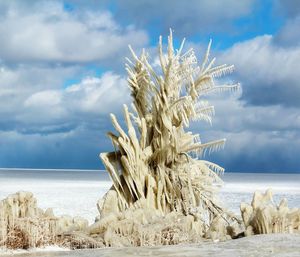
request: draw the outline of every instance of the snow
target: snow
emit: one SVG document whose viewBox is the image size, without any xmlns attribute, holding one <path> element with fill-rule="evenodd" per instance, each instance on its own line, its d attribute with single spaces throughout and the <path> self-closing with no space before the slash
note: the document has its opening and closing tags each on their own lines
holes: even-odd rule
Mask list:
<svg viewBox="0 0 300 257">
<path fill-rule="evenodd" d="M 0 199 L 4 198 L 8 195 L 21 190 L 33 192 L 38 201 L 38 205 L 44 209 L 52 207 L 56 215 L 67 214 L 73 216 L 81 216 L 87 218 L 91 224 L 98 214 L 96 206 L 97 200 L 102 197 L 111 185 L 109 178 L 104 171 L 66 170 L 8 170 L 0 169 Z M 141 248 L 103 249 L 97 250 L 75 251 L 64 253 L 65 249 L 54 246 L 38 249 L 32 249 L 28 251 L 4 251 L 0 249 L 0 255 L 5 254 L 23 256 L 47 256 L 51 257 L 60 256 L 69 256 L 73 257 L 80 256 L 130 256 L 134 255 L 143 256 L 186 256 L 190 257 L 195 256 L 268 256 L 299 256 L 300 248 L 300 235 L 262 235 L 236 240 L 231 240 L 227 242 L 213 243 L 205 243 L 197 245 L 188 246 L 184 246 Z M 244 173 L 225 173 L 223 178 L 225 183 L 220 193 L 220 198 L 227 208 L 239 214 L 239 207 L 242 200 L 250 204 L 254 190 L 259 190 L 264 191 L 268 188 L 272 188 L 274 193 L 274 199 L 278 202 L 283 197 L 287 198 L 290 207 L 300 207 L 300 174 L 266 174 Z"/>
<path fill-rule="evenodd" d="M 46 252 L 46 253 L 53 252 L 60 252 L 71 251 L 71 250 L 67 248 L 63 248 L 59 246 L 53 245 L 51 246 L 46 246 L 42 248 L 34 248 L 26 250 L 20 249 L 15 250 L 3 249 L 3 251 L 0 247 L 0 256 L 5 255 L 17 255 L 19 256 L 25 254 L 31 253 L 35 253 Z"/>
<path fill-rule="evenodd" d="M 223 178 L 225 183 L 219 195 L 220 201 L 230 210 L 238 214 L 240 213 L 239 207 L 241 202 L 250 203 L 252 199 L 253 193 L 258 190 L 258 191 L 265 192 L 269 188 L 271 188 L 273 192 L 273 197 L 275 202 L 279 203 L 281 199 L 286 198 L 288 201 L 290 207 L 300 207 L 300 174 L 277 174 L 255 173 L 225 173 Z"/>
<path fill-rule="evenodd" d="M 8 195 L 20 191 L 31 191 L 37 199 L 39 207 L 43 209 L 53 208 L 55 215 L 61 215 L 65 214 L 73 216 L 81 216 L 88 219 L 91 224 L 98 214 L 96 204 L 99 198 L 101 198 L 110 187 L 111 183 L 107 176 L 102 175 L 103 171 L 61 171 L 57 170 L 43 171 L 32 171 L 28 170 L 18 171 L 1 171 L 0 172 L 0 199 L 4 198 Z"/>
<path fill-rule="evenodd" d="M 41 252 L 39 251 L 34 252 L 30 251 L 26 253 L 21 253 L 16 256 L 21 257 L 82 257 L 115 257 L 144 256 L 169 257 L 197 257 L 195 256 L 207 257 L 211 256 L 218 257 L 287 257 L 299 257 L 300 247 L 300 235 L 292 234 L 270 234 L 268 235 L 259 235 L 223 242 L 214 243 L 212 242 L 206 242 L 190 245 L 183 245 L 151 247 L 145 247 L 133 248 L 135 247 L 92 249 L 88 250 L 62 251 L 56 251 L 52 249 L 49 251 L 46 250 Z"/>
</svg>

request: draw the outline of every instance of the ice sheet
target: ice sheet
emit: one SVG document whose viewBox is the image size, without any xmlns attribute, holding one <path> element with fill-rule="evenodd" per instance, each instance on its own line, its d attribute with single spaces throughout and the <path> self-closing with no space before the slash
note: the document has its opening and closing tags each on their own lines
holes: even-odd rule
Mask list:
<svg viewBox="0 0 300 257">
<path fill-rule="evenodd" d="M 51 171 L 2 171 L 0 173 L 0 199 L 4 198 L 8 195 L 20 191 L 28 191 L 33 192 L 38 201 L 38 206 L 44 209 L 49 208 L 53 208 L 55 215 L 60 215 L 65 214 L 73 216 L 81 216 L 87 218 L 91 224 L 98 213 L 96 206 L 97 200 L 102 197 L 111 186 L 111 182 L 106 175 L 98 175 L 104 172 L 102 171 L 59 171 L 55 170 Z"/>
<path fill-rule="evenodd" d="M 0 170 L 0 199 L 4 198 L 9 194 L 14 193 L 21 190 L 33 192 L 38 200 L 38 205 L 44 209 L 52 207 L 56 215 L 67 214 L 73 216 L 81 216 L 87 218 L 91 223 L 98 214 L 96 204 L 97 200 L 102 197 L 111 185 L 108 175 L 104 171 L 66 170 Z M 300 207 L 300 174 L 267 174 L 245 173 L 225 173 L 224 178 L 225 183 L 220 193 L 220 199 L 227 208 L 238 214 L 241 200 L 249 203 L 255 190 L 259 190 L 263 191 L 270 187 L 273 189 L 275 201 L 279 201 L 282 197 L 286 197 L 291 207 Z"/>
</svg>

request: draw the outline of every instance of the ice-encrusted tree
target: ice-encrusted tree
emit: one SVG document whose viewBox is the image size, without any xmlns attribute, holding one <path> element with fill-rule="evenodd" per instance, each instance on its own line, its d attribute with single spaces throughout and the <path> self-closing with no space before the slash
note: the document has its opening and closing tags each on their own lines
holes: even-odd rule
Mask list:
<svg viewBox="0 0 300 257">
<path fill-rule="evenodd" d="M 214 114 L 214 107 L 202 100 L 204 96 L 213 91 L 235 90 L 239 88 L 239 84 L 221 85 L 217 86 L 214 79 L 233 71 L 233 65 L 225 65 L 214 66 L 215 58 L 209 59 L 211 45 L 210 41 L 202 63 L 199 67 L 193 48 L 183 53 L 184 39 L 178 51 L 174 49 L 173 44 L 172 31 L 170 31 L 166 53 L 163 52 L 163 45 L 161 36 L 159 42 L 159 58 L 161 71 L 157 71 L 150 63 L 148 54 L 143 50 L 139 58 L 130 47 L 133 58 L 132 60 L 127 59 L 126 69 L 128 73 L 128 82 L 131 92 L 132 101 L 131 110 L 124 104 L 124 115 L 127 129 L 121 127 L 115 115 L 111 114 L 112 123 L 117 133 L 109 132 L 108 135 L 111 140 L 115 150 L 108 153 L 101 153 L 100 156 L 112 180 L 113 185 L 101 204 L 100 211 L 104 214 L 112 208 L 122 211 L 131 208 L 157 209 L 164 214 L 174 211 L 187 215 L 196 212 L 201 215 L 211 217 L 222 214 L 223 210 L 215 202 L 214 193 L 221 181 L 219 175 L 225 170 L 218 165 L 202 159 L 205 152 L 211 152 L 219 149 L 224 145 L 225 139 L 202 143 L 198 134 L 187 131 L 191 120 L 203 120 L 210 123 Z M 113 193 L 117 207 L 113 207 L 106 204 L 109 193 Z"/>
</svg>

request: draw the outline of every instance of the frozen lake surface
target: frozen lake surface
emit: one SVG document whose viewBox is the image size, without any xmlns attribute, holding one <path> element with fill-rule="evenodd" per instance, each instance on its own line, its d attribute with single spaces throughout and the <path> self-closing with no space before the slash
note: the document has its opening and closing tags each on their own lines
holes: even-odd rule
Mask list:
<svg viewBox="0 0 300 257">
<path fill-rule="evenodd" d="M 102 197 L 111 185 L 108 175 L 105 171 L 95 170 L 6 170 L 2 169 L 0 172 L 0 199 L 4 198 L 8 195 L 21 190 L 33 192 L 38 201 L 38 206 L 44 209 L 52 207 L 56 215 L 67 214 L 73 216 L 81 216 L 86 218 L 92 223 L 96 215 L 98 215 L 96 205 L 97 200 Z M 288 199 L 289 206 L 294 207 L 300 207 L 300 174 L 285 174 L 241 173 L 225 173 L 223 177 L 225 183 L 220 193 L 220 199 L 225 205 L 229 209 L 239 214 L 239 207 L 241 200 L 250 203 L 254 190 L 259 190 L 264 191 L 268 188 L 272 188 L 274 193 L 275 202 L 284 197 Z"/>
</svg>

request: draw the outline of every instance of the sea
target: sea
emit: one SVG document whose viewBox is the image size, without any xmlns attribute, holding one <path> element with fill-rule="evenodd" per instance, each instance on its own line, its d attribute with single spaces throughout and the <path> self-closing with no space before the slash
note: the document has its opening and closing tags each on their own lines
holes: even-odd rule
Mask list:
<svg viewBox="0 0 300 257">
<path fill-rule="evenodd" d="M 20 169 L 0 169 L 0 199 L 3 199 L 9 195 L 19 191 L 31 191 L 37 199 L 39 207 L 43 209 L 53 208 L 54 214 L 58 216 L 62 215 L 79 216 L 86 218 L 92 224 L 98 214 L 96 205 L 97 201 L 108 191 L 112 184 L 106 171 L 102 170 L 66 170 Z M 224 184 L 219 193 L 219 199 L 223 206 L 239 215 L 240 202 L 250 203 L 252 199 L 253 193 L 257 190 L 263 192 L 271 187 L 273 193 L 275 202 L 279 203 L 282 198 L 287 198 L 290 207 L 300 207 L 300 174 L 295 174 L 283 173 L 279 174 L 263 173 L 233 173 L 227 172 L 222 177 Z"/>
</svg>

